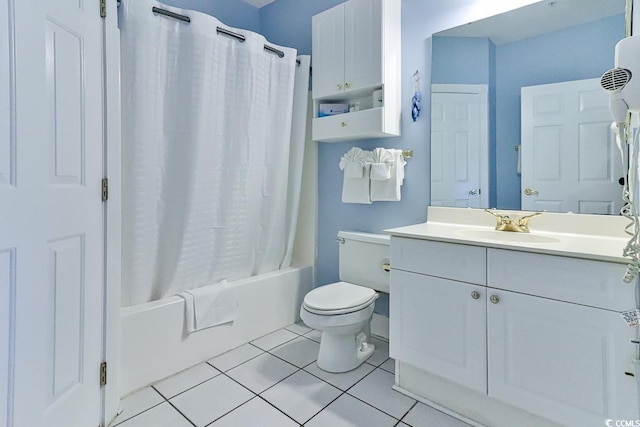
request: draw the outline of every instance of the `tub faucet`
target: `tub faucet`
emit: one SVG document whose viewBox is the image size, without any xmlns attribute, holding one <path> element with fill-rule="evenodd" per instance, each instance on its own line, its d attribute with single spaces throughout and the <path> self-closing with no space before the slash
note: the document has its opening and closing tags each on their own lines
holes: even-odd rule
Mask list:
<svg viewBox="0 0 640 427">
<path fill-rule="evenodd" d="M 542 212 L 538 212 L 518 218 L 512 218 L 507 215 L 502 215 L 498 213 L 495 209 L 485 209 L 485 213 L 486 212 L 496 217 L 497 221 L 496 225 L 495 230 L 499 231 L 520 232 L 529 233 L 528 221 L 532 218 L 542 215 Z"/>
</svg>

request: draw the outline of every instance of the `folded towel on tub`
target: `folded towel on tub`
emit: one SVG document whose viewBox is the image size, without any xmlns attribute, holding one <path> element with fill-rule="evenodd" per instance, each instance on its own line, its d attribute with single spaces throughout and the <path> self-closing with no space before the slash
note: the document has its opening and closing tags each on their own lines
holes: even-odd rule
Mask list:
<svg viewBox="0 0 640 427">
<path fill-rule="evenodd" d="M 177 294 L 185 300 L 185 326 L 187 333 L 190 333 L 225 323 L 231 322 L 237 319 L 237 308 L 238 304 L 235 289 L 225 280 L 216 284 L 181 292 Z"/>
<path fill-rule="evenodd" d="M 372 158 L 371 152 L 363 150 L 357 147 L 353 147 L 346 153 L 342 157 L 339 164 L 339 168 L 344 172 L 342 198 L 342 202 L 347 203 L 353 203 L 370 204 L 370 180 L 369 171 Z"/>
</svg>

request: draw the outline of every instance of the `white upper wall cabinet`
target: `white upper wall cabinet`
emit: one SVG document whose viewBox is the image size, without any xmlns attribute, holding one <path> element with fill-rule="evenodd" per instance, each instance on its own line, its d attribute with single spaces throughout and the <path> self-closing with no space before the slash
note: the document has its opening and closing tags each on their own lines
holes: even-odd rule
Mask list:
<svg viewBox="0 0 640 427">
<path fill-rule="evenodd" d="M 330 142 L 399 135 L 400 129 L 401 0 L 350 0 L 312 17 L 313 37 L 313 87 L 314 111 L 313 136 L 315 140 Z M 322 105 L 345 105 L 346 113 L 324 115 Z M 374 91 L 378 96 L 374 102 Z"/>
<path fill-rule="evenodd" d="M 345 79 L 344 71 L 345 67 L 345 45 L 344 41 L 345 35 L 345 18 L 344 13 L 345 5 L 341 4 L 313 17 L 312 32 L 312 57 L 314 74 L 313 79 L 313 97 L 317 98 L 334 94 L 343 91 Z"/>
</svg>

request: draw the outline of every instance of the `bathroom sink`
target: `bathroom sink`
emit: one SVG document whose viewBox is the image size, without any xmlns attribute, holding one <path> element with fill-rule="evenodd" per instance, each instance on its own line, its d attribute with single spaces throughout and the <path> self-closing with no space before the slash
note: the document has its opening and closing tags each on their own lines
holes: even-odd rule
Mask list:
<svg viewBox="0 0 640 427">
<path fill-rule="evenodd" d="M 491 230 L 483 230 L 473 229 L 471 230 L 460 230 L 459 234 L 465 237 L 473 239 L 479 239 L 497 241 L 516 243 L 557 243 L 561 240 L 552 237 L 529 233 L 511 232 Z"/>
</svg>

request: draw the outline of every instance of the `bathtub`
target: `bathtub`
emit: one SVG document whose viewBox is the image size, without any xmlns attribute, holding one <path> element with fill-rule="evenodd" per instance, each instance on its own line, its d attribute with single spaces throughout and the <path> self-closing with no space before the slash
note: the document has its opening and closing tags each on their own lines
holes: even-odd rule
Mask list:
<svg viewBox="0 0 640 427">
<path fill-rule="evenodd" d="M 290 268 L 268 273 L 235 282 L 238 299 L 238 319 L 234 322 L 195 332 L 189 335 L 184 335 L 184 300 L 176 296 L 157 301 L 121 309 L 121 340 L 119 373 L 120 383 L 120 395 L 124 396 L 134 391 L 273 331 L 293 323 L 299 319 L 299 309 L 304 296 L 313 286 L 312 267 Z"/>
</svg>

